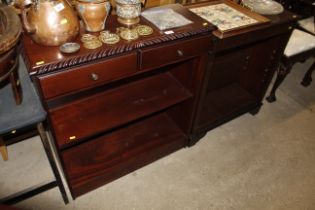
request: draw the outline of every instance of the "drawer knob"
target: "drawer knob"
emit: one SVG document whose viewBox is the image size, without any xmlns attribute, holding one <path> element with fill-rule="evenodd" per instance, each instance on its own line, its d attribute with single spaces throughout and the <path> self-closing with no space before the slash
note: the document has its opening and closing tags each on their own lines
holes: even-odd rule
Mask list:
<svg viewBox="0 0 315 210">
<path fill-rule="evenodd" d="M 182 50 L 177 50 L 177 52 L 179 56 L 183 56 L 184 54 Z"/>
<path fill-rule="evenodd" d="M 91 79 L 95 81 L 99 79 L 99 78 L 98 74 L 94 73 L 91 73 Z"/>
</svg>

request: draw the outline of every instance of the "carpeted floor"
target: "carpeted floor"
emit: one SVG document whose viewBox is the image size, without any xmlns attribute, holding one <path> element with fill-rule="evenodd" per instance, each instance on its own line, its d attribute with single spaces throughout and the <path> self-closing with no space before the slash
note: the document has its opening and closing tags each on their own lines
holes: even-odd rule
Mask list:
<svg viewBox="0 0 315 210">
<path fill-rule="evenodd" d="M 57 188 L 53 189 L 16 205 L 19 209 L 53 210 L 166 210 L 294 210 L 315 210 L 315 82 L 306 89 L 299 84 L 312 59 L 305 63 L 296 65 L 278 92 L 278 101 L 272 104 L 265 102 L 261 110 L 256 116 L 246 114 L 226 124 L 211 131 L 201 140 L 194 147 L 183 149 L 100 188 L 64 205 L 61 197 Z M 0 197 L 38 182 L 48 180 L 52 175 L 43 151 L 39 138 L 36 137 L 9 147 L 9 162 L 0 161 Z"/>
</svg>

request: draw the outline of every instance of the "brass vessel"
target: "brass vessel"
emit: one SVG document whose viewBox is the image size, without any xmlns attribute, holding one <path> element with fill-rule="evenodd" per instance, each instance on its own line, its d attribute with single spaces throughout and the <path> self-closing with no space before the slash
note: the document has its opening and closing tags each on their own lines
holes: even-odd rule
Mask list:
<svg viewBox="0 0 315 210">
<path fill-rule="evenodd" d="M 22 7 L 21 11 L 23 26 L 27 33 L 29 33 L 34 41 L 39 44 L 49 46 L 57 46 L 69 41 L 73 40 L 77 35 L 79 31 L 79 21 L 77 16 L 74 10 L 66 0 L 37 0 L 28 4 L 24 2 L 29 2 L 29 0 L 24 0 L 26 1 L 18 0 L 20 1 L 18 6 Z"/>
<path fill-rule="evenodd" d="M 145 5 L 146 1 L 147 0 L 115 0 L 116 9 L 116 13 L 118 17 L 117 19 L 119 23 L 129 26 L 132 25 L 139 23 L 139 15 L 140 17 L 142 7 Z"/>
</svg>

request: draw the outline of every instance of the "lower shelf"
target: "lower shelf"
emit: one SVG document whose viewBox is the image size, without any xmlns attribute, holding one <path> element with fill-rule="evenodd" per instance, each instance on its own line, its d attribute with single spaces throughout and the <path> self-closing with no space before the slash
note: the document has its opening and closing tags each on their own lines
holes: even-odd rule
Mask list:
<svg viewBox="0 0 315 210">
<path fill-rule="evenodd" d="M 62 152 L 62 157 L 69 186 L 73 197 L 75 198 L 139 168 L 187 145 L 187 138 L 182 132 L 167 115 L 164 113 L 149 118 L 121 129 L 117 131 L 90 141 L 69 149 Z"/>
<path fill-rule="evenodd" d="M 201 111 L 200 111 L 195 128 L 199 129 L 205 127 L 214 126 L 218 124 L 225 119 L 231 118 L 238 115 L 238 113 L 244 113 L 245 110 L 249 111 L 257 104 L 259 99 L 247 91 L 238 84 L 234 83 L 222 88 L 208 92 L 203 99 Z"/>
</svg>

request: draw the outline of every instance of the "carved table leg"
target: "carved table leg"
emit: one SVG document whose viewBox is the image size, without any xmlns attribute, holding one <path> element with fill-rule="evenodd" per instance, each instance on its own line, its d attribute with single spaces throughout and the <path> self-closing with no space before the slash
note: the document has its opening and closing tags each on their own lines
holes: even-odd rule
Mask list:
<svg viewBox="0 0 315 210">
<path fill-rule="evenodd" d="M 276 79 L 269 96 L 265 99 L 270 103 L 276 101 L 276 98 L 275 93 L 278 88 L 284 80 L 285 79 L 287 75 L 290 71 L 292 67 L 292 64 L 286 65 L 285 65 L 281 63 L 277 71 L 277 75 Z"/>
<path fill-rule="evenodd" d="M 0 150 L 3 160 L 6 161 L 8 160 L 8 154 L 6 146 L 2 138 L 0 136 Z"/>
<path fill-rule="evenodd" d="M 304 76 L 303 80 L 302 80 L 301 84 L 305 87 L 309 86 L 312 81 L 312 74 L 315 69 L 315 60 L 314 62 L 308 70 Z"/>
</svg>

